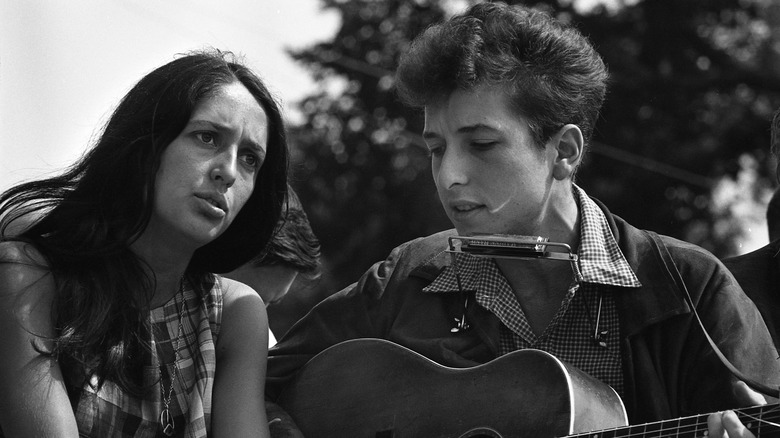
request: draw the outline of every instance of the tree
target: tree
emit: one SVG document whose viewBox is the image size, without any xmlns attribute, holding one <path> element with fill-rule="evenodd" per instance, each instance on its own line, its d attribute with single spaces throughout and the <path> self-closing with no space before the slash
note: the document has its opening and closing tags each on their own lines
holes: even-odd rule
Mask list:
<svg viewBox="0 0 780 438">
<path fill-rule="evenodd" d="M 309 66 L 316 80 L 341 87 L 335 94 L 325 91 L 304 100 L 302 107 L 306 122 L 292 131 L 291 140 L 296 151 L 293 184 L 310 213 L 322 242 L 330 271 L 337 279 L 354 280 L 373 262 L 382 259 L 392 247 L 403 241 L 442 229 L 449 223 L 438 203 L 430 174 L 427 152 L 418 135 L 422 128 L 422 118 L 399 103 L 393 90 L 393 73 L 398 56 L 415 36 L 429 24 L 442 18 L 444 13 L 433 3 L 407 1 L 346 1 L 324 1 L 325 7 L 340 9 L 343 24 L 333 40 L 295 53 L 293 57 Z"/>
<path fill-rule="evenodd" d="M 769 1 L 709 0 L 655 0 L 641 2 L 613 13 L 600 8 L 575 20 L 597 45 L 612 73 L 611 92 L 602 113 L 591 162 L 582 172 L 582 184 L 614 210 L 635 225 L 694 242 L 722 256 L 736 253 L 742 232 L 733 226 L 729 232 L 721 232 L 724 223 L 733 223 L 734 216 L 722 215 L 722 206 L 712 204 L 712 191 L 723 185 L 718 182 L 724 178 L 735 179 L 748 155 L 758 163 L 756 183 L 751 188 L 752 193 L 741 193 L 745 198 L 765 200 L 773 167 L 767 157 L 769 142 L 769 119 L 780 102 L 780 77 L 778 71 L 777 33 L 769 31 L 778 26 L 778 6 Z M 626 165 L 625 160 L 633 156 L 640 166 Z"/>
</svg>

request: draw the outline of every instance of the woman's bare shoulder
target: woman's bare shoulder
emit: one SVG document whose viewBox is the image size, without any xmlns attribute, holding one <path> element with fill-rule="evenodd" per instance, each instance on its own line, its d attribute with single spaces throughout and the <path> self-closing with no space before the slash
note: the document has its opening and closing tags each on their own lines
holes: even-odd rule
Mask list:
<svg viewBox="0 0 780 438">
<path fill-rule="evenodd" d="M 12 263 L 42 267 L 48 267 L 45 259 L 39 250 L 32 244 L 22 241 L 9 240 L 5 241 L 0 241 L 0 263 Z"/>
<path fill-rule="evenodd" d="M 0 243 L 0 358 L 0 391 L 3 395 L 0 418 L 4 431 L 14 436 L 32 436 L 32 431 L 42 436 L 77 436 L 77 428 L 59 364 L 56 359 L 45 353 L 53 351 L 58 334 L 53 315 L 54 311 L 55 283 L 42 255 L 30 244 L 6 241 Z"/>
<path fill-rule="evenodd" d="M 54 284 L 50 274 L 49 266 L 44 257 L 32 244 L 16 241 L 2 241 L 0 245 L 0 294 L 3 298 L 18 297 L 23 291 L 37 291 L 38 293 L 32 295 L 50 299 L 53 292 Z"/>
<path fill-rule="evenodd" d="M 238 301 L 244 303 L 251 302 L 262 305 L 262 299 L 256 291 L 247 285 L 238 281 L 225 277 L 219 276 L 217 280 L 221 282 L 223 293 L 224 306 L 229 306 Z"/>
<path fill-rule="evenodd" d="M 265 306 L 259 295 L 250 287 L 242 283 L 223 277 L 218 277 L 223 290 L 223 320 L 220 338 L 220 343 L 222 348 L 218 349 L 218 353 L 224 352 L 223 347 L 231 346 L 238 350 L 247 351 L 248 345 L 267 345 L 267 336 L 268 324 Z"/>
</svg>

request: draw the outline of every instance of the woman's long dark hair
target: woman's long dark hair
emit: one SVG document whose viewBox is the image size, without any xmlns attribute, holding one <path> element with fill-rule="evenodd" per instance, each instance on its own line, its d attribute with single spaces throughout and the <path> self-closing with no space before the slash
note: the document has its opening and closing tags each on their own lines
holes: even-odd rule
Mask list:
<svg viewBox="0 0 780 438">
<path fill-rule="evenodd" d="M 282 116 L 278 105 L 260 78 L 228 52 L 204 51 L 183 56 L 149 73 L 129 91 L 112 114 L 95 146 L 62 175 L 18 185 L 0 195 L 0 236 L 6 235 L 7 226 L 16 220 L 35 222 L 19 235 L 4 237 L 30 243 L 46 258 L 57 288 L 52 317 L 57 331 L 53 349 L 40 352 L 58 358 L 64 369 L 77 371 L 68 385 L 78 388 L 93 374 L 97 374 L 100 386 L 108 378 L 136 395 L 140 390 L 139 360 L 149 348 L 146 321 L 155 281 L 142 261 L 129 250 L 130 245 L 146 227 L 151 217 L 156 176 L 162 153 L 184 128 L 198 102 L 214 94 L 222 86 L 239 81 L 248 89 L 265 111 L 269 125 L 266 156 L 249 199 L 230 226 L 220 237 L 196 251 L 187 270 L 188 281 L 195 286 L 213 284 L 213 273 L 227 272 L 246 262 L 263 249 L 270 239 L 280 215 L 287 188 L 288 151 Z"/>
</svg>

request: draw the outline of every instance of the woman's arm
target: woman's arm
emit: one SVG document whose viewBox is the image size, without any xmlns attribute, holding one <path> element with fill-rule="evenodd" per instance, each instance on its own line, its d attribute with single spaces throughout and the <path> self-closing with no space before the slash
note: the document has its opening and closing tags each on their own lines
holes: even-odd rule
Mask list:
<svg viewBox="0 0 780 438">
<path fill-rule="evenodd" d="M 35 350 L 34 344 L 47 349 L 52 347 L 52 342 L 47 339 L 55 336 L 52 308 L 55 288 L 52 276 L 45 267 L 42 258 L 32 246 L 15 242 L 2 242 L 0 246 L 0 358 L 0 417 L 0 426 L 5 437 L 78 437 L 76 422 L 59 365 L 56 360 L 43 356 Z"/>
<path fill-rule="evenodd" d="M 224 296 L 222 325 L 216 347 L 216 367 L 213 400 L 212 431 L 215 437 L 270 437 L 264 401 L 264 391 L 268 338 L 268 321 L 264 303 L 256 292 L 244 284 L 223 278 Z"/>
</svg>

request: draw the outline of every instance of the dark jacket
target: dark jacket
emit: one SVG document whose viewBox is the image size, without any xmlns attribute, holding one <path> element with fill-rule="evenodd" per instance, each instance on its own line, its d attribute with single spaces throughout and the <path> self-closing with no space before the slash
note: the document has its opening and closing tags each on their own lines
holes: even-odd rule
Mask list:
<svg viewBox="0 0 780 438">
<path fill-rule="evenodd" d="M 497 357 L 500 322 L 497 317 L 470 300 L 466 316 L 473 328 L 457 335 L 450 332 L 454 318 L 461 315 L 463 301 L 460 294 L 424 294 L 421 289 L 432 282 L 450 261 L 450 255 L 444 251 L 452 230 L 408 242 L 393 250 L 387 259 L 371 267 L 359 281 L 320 303 L 305 317 L 291 328 L 276 347 L 269 352 L 267 394 L 273 401 L 287 380 L 313 356 L 328 347 L 345 340 L 362 337 L 383 338 L 405 346 L 445 366 L 468 367 L 487 362 Z M 625 403 L 630 423 L 641 423 L 740 406 L 731 391 L 732 376 L 712 352 L 678 286 L 664 264 L 648 233 L 630 225 L 601 206 L 623 253 L 643 286 L 615 292 L 619 313 L 625 381 Z M 677 265 L 707 330 L 729 359 L 744 373 L 762 382 L 780 383 L 780 369 L 769 334 L 754 305 L 744 294 L 732 276 L 717 259 L 704 249 L 667 237 L 661 237 Z"/>
<path fill-rule="evenodd" d="M 740 256 L 724 259 L 724 264 L 732 273 L 748 296 L 753 300 L 763 317 L 776 346 L 780 351 L 780 339 L 777 334 L 780 327 L 780 240 L 775 240 L 767 245 L 752 252 Z"/>
</svg>

